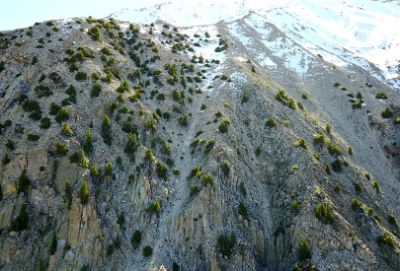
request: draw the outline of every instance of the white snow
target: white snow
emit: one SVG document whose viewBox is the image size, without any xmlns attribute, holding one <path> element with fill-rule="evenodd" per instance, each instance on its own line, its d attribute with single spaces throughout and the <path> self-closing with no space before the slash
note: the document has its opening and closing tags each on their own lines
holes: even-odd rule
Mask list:
<svg viewBox="0 0 400 271">
<path fill-rule="evenodd" d="M 271 29 L 262 29 L 264 21 L 273 24 L 292 40 L 308 51 L 304 55 L 300 55 L 288 48 L 282 48 L 281 56 L 285 58 L 285 67 L 294 70 L 301 76 L 307 73 L 307 65 L 312 64 L 308 54 L 321 55 L 325 61 L 330 62 L 339 67 L 345 67 L 349 64 L 357 65 L 370 72 L 376 77 L 382 80 L 391 80 L 399 76 L 398 72 L 394 67 L 400 63 L 400 33 L 397 29 L 400 24 L 400 1 L 372 0 L 353 0 L 349 1 L 331 0 L 318 1 L 312 0 L 273 0 L 269 1 L 249 0 L 222 0 L 217 2 L 212 0 L 172 0 L 168 2 L 161 0 L 143 1 L 141 9 L 139 2 L 135 2 L 135 9 L 125 9 L 110 15 L 117 19 L 148 24 L 157 20 L 161 20 L 179 26 L 190 26 L 214 24 L 222 20 L 229 22 L 242 17 L 253 11 L 262 16 L 250 16 L 252 27 L 263 36 L 264 45 L 269 46 L 274 49 L 288 41 L 268 41 L 268 33 Z M 234 23 L 230 25 L 230 33 L 236 34 L 241 43 L 249 47 L 254 46 L 252 37 L 244 35 L 239 25 Z M 380 72 L 370 65 L 370 63 L 376 66 Z M 149 7 L 150 3 L 159 5 Z M 204 50 L 204 54 L 209 54 Z"/>
</svg>

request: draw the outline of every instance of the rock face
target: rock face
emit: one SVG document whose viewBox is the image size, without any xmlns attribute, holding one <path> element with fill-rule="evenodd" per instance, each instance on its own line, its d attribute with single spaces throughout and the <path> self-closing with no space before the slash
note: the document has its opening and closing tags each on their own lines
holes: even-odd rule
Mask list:
<svg viewBox="0 0 400 271">
<path fill-rule="evenodd" d="M 80 19 L 39 23 L 31 27 L 0 34 L 0 148 L 2 161 L 0 168 L 1 197 L 0 206 L 0 269 L 5 270 L 355 270 L 400 270 L 399 186 L 399 93 L 354 66 L 339 68 L 314 55 L 307 56 L 313 64 L 308 77 L 301 77 L 295 70 L 286 68 L 285 56 L 273 56 L 267 42 L 277 41 L 302 48 L 285 38 L 285 34 L 268 24 L 254 26 L 256 14 L 252 13 L 239 20 L 205 27 L 177 28 L 165 24 L 136 25 L 110 20 Z M 261 64 L 257 51 L 272 56 L 276 65 L 273 69 Z M 257 34 L 257 27 L 272 28 L 268 37 Z M 246 43 L 247 38 L 252 40 L 252 46 Z"/>
</svg>

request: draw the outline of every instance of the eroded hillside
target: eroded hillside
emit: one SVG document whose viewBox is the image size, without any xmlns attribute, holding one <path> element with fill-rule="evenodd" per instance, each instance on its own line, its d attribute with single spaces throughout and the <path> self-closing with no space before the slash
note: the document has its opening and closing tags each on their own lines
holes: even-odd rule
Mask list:
<svg viewBox="0 0 400 271">
<path fill-rule="evenodd" d="M 0 37 L 0 138 L 1 142 L 0 263 L 2 270 L 183 270 L 341 270 L 398 270 L 400 266 L 399 156 L 400 98 L 398 93 L 356 66 L 339 67 L 306 50 L 274 26 L 258 20 L 260 15 L 251 13 L 241 19 L 212 26 L 177 28 L 166 24 L 136 25 L 112 20 L 78 19 L 39 23 L 30 28 L 2 33 Z"/>
</svg>

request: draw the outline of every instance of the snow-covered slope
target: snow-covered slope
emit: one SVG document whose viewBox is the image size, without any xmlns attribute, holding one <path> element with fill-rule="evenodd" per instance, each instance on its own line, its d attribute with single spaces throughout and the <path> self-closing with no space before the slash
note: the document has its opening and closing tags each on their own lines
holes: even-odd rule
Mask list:
<svg viewBox="0 0 400 271">
<path fill-rule="evenodd" d="M 249 18 L 254 29 L 262 36 L 266 34 L 263 28 L 264 23 L 272 24 L 282 31 L 287 37 L 307 51 L 301 54 L 306 54 L 310 52 L 315 55 L 320 54 L 326 61 L 342 67 L 352 63 L 368 71 L 374 76 L 396 87 L 400 87 L 399 71 L 400 59 L 400 32 L 395 30 L 400 23 L 400 3 L 396 1 L 385 1 L 359 0 L 345 1 L 331 0 L 321 1 L 303 0 L 263 1 L 212 1 L 208 0 L 200 1 L 185 1 L 179 0 L 160 3 L 154 6 L 137 9 L 125 9 L 109 15 L 117 19 L 146 24 L 160 20 L 178 26 L 185 27 L 214 24 L 221 21 L 230 22 L 243 17 L 252 11 L 261 16 Z M 301 69 L 303 73 L 307 71 L 307 66 L 302 65 Z M 285 52 L 276 52 L 277 55 L 285 55 Z M 268 61 L 267 66 L 271 66 L 272 62 Z M 300 58 L 297 54 L 294 58 Z M 279 46 L 274 48 L 279 50 Z M 261 57 L 264 52 L 260 52 Z"/>
</svg>

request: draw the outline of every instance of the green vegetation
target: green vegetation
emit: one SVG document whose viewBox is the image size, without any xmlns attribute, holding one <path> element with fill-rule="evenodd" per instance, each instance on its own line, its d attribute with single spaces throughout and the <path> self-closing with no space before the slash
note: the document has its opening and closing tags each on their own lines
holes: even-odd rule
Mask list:
<svg viewBox="0 0 400 271">
<path fill-rule="evenodd" d="M 168 171 L 166 166 L 163 163 L 159 162 L 158 162 L 156 166 L 156 170 L 158 177 L 163 178 L 161 179 L 167 180 L 167 171 Z"/>
<path fill-rule="evenodd" d="M 68 153 L 68 149 L 66 145 L 65 144 L 61 142 L 57 142 L 55 146 L 56 148 L 56 154 L 61 155 L 59 156 L 64 156 Z"/>
<path fill-rule="evenodd" d="M 85 153 L 91 153 L 93 151 L 92 134 L 92 130 L 90 129 L 89 128 L 86 132 L 84 141 L 82 146 Z"/>
<path fill-rule="evenodd" d="M 109 162 L 105 165 L 104 172 L 104 176 L 111 176 L 113 171 L 113 167 L 111 162 Z"/>
<path fill-rule="evenodd" d="M 28 208 L 26 203 L 24 203 L 21 208 L 20 211 L 19 215 L 14 219 L 11 222 L 10 230 L 20 232 L 27 229 L 28 227 L 29 216 L 28 213 L 27 208 Z"/>
<path fill-rule="evenodd" d="M 134 160 L 134 153 L 136 152 L 138 144 L 138 139 L 136 133 L 129 133 L 128 136 L 128 140 L 124 150 L 124 152 L 128 154 L 131 158 L 131 160 Z"/>
<path fill-rule="evenodd" d="M 228 176 L 230 171 L 230 166 L 231 168 L 229 161 L 225 160 L 224 162 L 223 160 L 222 167 L 222 171 L 225 176 Z"/>
<path fill-rule="evenodd" d="M 326 224 L 332 224 L 334 221 L 334 215 L 330 203 L 326 202 L 317 204 L 315 210 L 315 217 Z"/>
<path fill-rule="evenodd" d="M 275 121 L 273 117 L 269 117 L 266 121 L 265 126 L 268 127 L 272 128 L 276 126 L 276 125 Z"/>
<path fill-rule="evenodd" d="M 382 92 L 378 92 L 375 97 L 377 98 L 375 99 L 388 99 L 388 97 L 386 93 Z"/>
<path fill-rule="evenodd" d="M 247 207 L 243 204 L 245 203 L 241 202 L 240 203 L 238 207 L 238 212 L 241 216 L 246 217 L 248 216 L 248 212 Z"/>
<path fill-rule="evenodd" d="M 27 139 L 31 141 L 38 141 L 40 138 L 40 136 L 35 134 L 30 133 L 27 135 Z"/>
<path fill-rule="evenodd" d="M 132 246 L 136 249 L 137 248 L 140 246 L 142 239 L 142 235 L 140 231 L 139 230 L 135 230 L 132 234 L 131 241 Z"/>
<path fill-rule="evenodd" d="M 249 98 L 249 92 L 247 90 L 243 90 L 241 94 L 241 103 L 245 103 L 248 102 Z"/>
<path fill-rule="evenodd" d="M 75 80 L 80 81 L 88 80 L 87 79 L 87 75 L 86 73 L 82 71 L 78 71 L 75 76 Z"/>
<path fill-rule="evenodd" d="M 148 208 L 148 211 L 155 214 L 159 214 L 161 210 L 161 201 L 159 200 L 155 200 L 157 201 L 152 202 Z"/>
<path fill-rule="evenodd" d="M 300 138 L 300 139 L 294 142 L 293 145 L 296 146 L 303 147 L 301 148 L 307 149 L 307 144 L 305 139 L 304 138 Z"/>
<path fill-rule="evenodd" d="M 229 257 L 232 253 L 237 242 L 236 240 L 236 236 L 233 231 L 230 235 L 224 234 L 220 235 L 217 241 L 218 248 L 221 253 L 225 256 L 227 256 Z"/>
<path fill-rule="evenodd" d="M 354 187 L 356 192 L 359 193 L 361 193 L 362 189 L 362 185 L 360 181 L 358 181 L 354 183 Z"/>
<path fill-rule="evenodd" d="M 49 249 L 49 255 L 54 255 L 57 250 L 57 237 L 55 232 L 54 231 L 51 243 Z"/>
<path fill-rule="evenodd" d="M 207 141 L 207 142 L 205 146 L 204 151 L 207 155 L 211 150 L 212 150 L 215 145 L 215 141 L 211 140 Z"/>
<path fill-rule="evenodd" d="M 152 255 L 153 251 L 153 249 L 149 246 L 145 246 L 143 249 L 143 255 L 144 257 L 148 257 Z"/>
<path fill-rule="evenodd" d="M 101 37 L 100 33 L 99 26 L 95 26 L 95 27 L 90 28 L 88 31 L 89 36 L 95 41 L 100 41 Z"/>
<path fill-rule="evenodd" d="M 65 195 L 67 202 L 67 208 L 70 209 L 71 209 L 72 203 L 72 194 L 73 190 L 71 184 L 68 182 L 66 182 L 65 185 L 65 190 L 64 188 L 65 194 Z"/>
<path fill-rule="evenodd" d="M 80 192 L 79 194 L 80 200 L 82 205 L 86 205 L 88 203 L 89 197 L 89 187 L 87 183 L 85 182 L 83 182 L 80 188 Z"/>
<path fill-rule="evenodd" d="M 62 127 L 62 129 L 61 133 L 65 136 L 72 136 L 73 134 L 73 130 L 70 124 L 66 123 L 64 123 Z"/>
<path fill-rule="evenodd" d="M 301 261 L 309 259 L 313 258 L 312 257 L 312 253 L 307 241 L 304 237 L 301 237 L 300 242 L 300 246 L 299 246 L 297 254 L 298 254 L 298 260 Z"/>
<path fill-rule="evenodd" d="M 67 108 L 63 107 L 61 107 L 58 111 L 55 117 L 55 120 L 59 123 L 60 123 L 69 119 L 69 114 Z"/>
<path fill-rule="evenodd" d="M 379 236 L 377 240 L 380 245 L 384 246 L 388 246 L 394 248 L 395 246 L 395 241 L 391 234 L 390 234 L 386 231 L 380 236 Z"/>
<path fill-rule="evenodd" d="M 385 109 L 381 111 L 381 114 L 382 118 L 389 118 L 393 117 L 393 113 L 389 108 L 385 108 Z"/>
<path fill-rule="evenodd" d="M 18 177 L 17 188 L 17 194 L 22 193 L 28 192 L 27 191 L 29 186 L 31 182 L 31 181 L 26 174 L 26 169 L 24 169 L 21 174 L 19 178 Z"/>
<path fill-rule="evenodd" d="M 296 109 L 296 104 L 293 98 L 290 97 L 282 90 L 281 89 L 275 97 L 278 101 L 292 109 Z"/>
<path fill-rule="evenodd" d="M 112 142 L 111 133 L 111 121 L 109 116 L 107 115 L 105 115 L 101 128 L 101 134 L 103 138 L 104 143 L 110 146 L 111 146 L 111 140 Z"/>
<path fill-rule="evenodd" d="M 102 90 L 102 86 L 99 84 L 97 83 L 93 85 L 91 92 L 91 96 L 92 98 L 97 97 L 99 96 Z"/>
<path fill-rule="evenodd" d="M 230 121 L 226 119 L 222 121 L 219 126 L 219 131 L 222 133 L 226 133 L 228 132 L 229 124 L 230 126 Z"/>
</svg>

